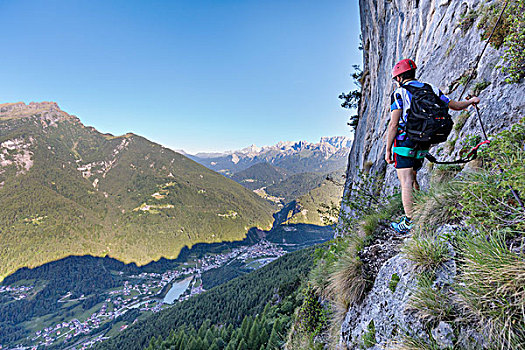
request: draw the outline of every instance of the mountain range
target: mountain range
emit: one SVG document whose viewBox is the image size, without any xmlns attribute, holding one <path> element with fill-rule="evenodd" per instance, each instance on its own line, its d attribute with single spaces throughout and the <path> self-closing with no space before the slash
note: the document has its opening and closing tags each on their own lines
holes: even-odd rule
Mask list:
<svg viewBox="0 0 525 350">
<path fill-rule="evenodd" d="M 84 126 L 78 118 L 63 111 L 53 102 L 37 103 L 9 103 L 0 105 L 0 229 L 0 279 L 24 266 L 31 267 L 72 255 L 112 256 L 124 262 L 146 263 L 161 257 L 174 258 L 184 246 L 191 246 L 195 243 L 242 240 L 250 227 L 270 228 L 272 224 L 272 205 L 232 180 L 216 173 L 180 154 L 132 133 L 120 136 L 100 133 L 92 127 Z"/>
<path fill-rule="evenodd" d="M 343 168 L 346 164 L 352 142 L 349 138 L 342 136 L 336 136 L 334 137 L 322 137 L 319 143 L 311 143 L 304 141 L 291 142 L 291 141 L 280 142 L 272 146 L 257 147 L 255 145 L 239 150 L 222 153 L 198 153 L 194 155 L 187 155 L 188 157 L 205 166 L 224 175 L 231 176 L 258 163 L 265 162 L 282 169 L 286 171 L 290 174 L 308 172 L 317 172 L 326 173 Z"/>
</svg>

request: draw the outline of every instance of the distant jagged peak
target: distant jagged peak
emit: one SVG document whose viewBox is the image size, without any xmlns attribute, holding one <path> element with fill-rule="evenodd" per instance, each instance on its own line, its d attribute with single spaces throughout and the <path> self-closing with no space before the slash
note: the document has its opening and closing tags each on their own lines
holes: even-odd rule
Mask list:
<svg viewBox="0 0 525 350">
<path fill-rule="evenodd" d="M 276 147 L 280 149 L 285 149 L 293 147 L 297 142 L 298 141 L 280 141 L 274 146 L 272 147 Z M 269 148 L 273 146 L 267 146 Z"/>
<path fill-rule="evenodd" d="M 237 153 L 242 153 L 248 155 L 256 154 L 260 153 L 261 149 L 262 148 L 258 147 L 254 144 L 253 144 L 248 147 L 242 149 L 236 152 Z"/>
<path fill-rule="evenodd" d="M 69 114 L 60 109 L 60 108 L 56 102 L 51 102 L 46 101 L 42 102 L 31 102 L 27 104 L 23 102 L 7 103 L 0 104 L 0 119 L 6 120 L 11 119 L 18 119 L 30 117 L 40 114 L 42 116 L 53 116 L 54 118 L 65 119 L 70 119 L 79 120 L 74 116 Z"/>
<path fill-rule="evenodd" d="M 321 143 L 327 143 L 337 148 L 350 148 L 353 140 L 348 137 L 344 136 L 334 136 L 332 137 L 321 137 L 320 142 Z"/>
</svg>

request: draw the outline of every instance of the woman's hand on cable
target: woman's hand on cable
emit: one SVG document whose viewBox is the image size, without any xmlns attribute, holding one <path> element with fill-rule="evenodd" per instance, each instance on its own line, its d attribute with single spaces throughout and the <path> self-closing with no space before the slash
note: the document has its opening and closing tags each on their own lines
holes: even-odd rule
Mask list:
<svg viewBox="0 0 525 350">
<path fill-rule="evenodd" d="M 469 96 L 468 101 L 469 101 L 471 105 L 476 105 L 480 102 L 480 98 L 476 96 Z"/>
<path fill-rule="evenodd" d="M 471 104 L 476 105 L 480 102 L 480 98 L 476 96 L 473 96 L 470 100 Z"/>
</svg>

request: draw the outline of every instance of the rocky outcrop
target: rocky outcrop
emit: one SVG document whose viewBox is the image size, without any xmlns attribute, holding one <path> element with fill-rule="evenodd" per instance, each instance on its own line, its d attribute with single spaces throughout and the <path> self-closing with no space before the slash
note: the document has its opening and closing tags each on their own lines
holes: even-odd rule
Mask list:
<svg viewBox="0 0 525 350">
<path fill-rule="evenodd" d="M 481 101 L 480 106 L 482 120 L 488 133 L 491 134 L 508 127 L 525 115 L 525 83 L 509 84 L 505 82 L 505 75 L 496 67 L 502 64 L 501 56 L 505 47 L 498 50 L 489 45 L 477 67 L 473 67 L 486 42 L 480 40 L 480 31 L 477 27 L 477 19 L 466 31 L 459 25 L 463 15 L 495 1 L 465 0 L 432 0 L 426 1 L 412 0 L 370 1 L 360 0 L 362 38 L 364 51 L 363 63 L 362 98 L 359 108 L 359 121 L 349 158 L 346 191 L 357 178 L 358 171 L 368 165 L 374 171 L 385 174 L 385 190 L 390 191 L 398 182 L 392 166 L 388 166 L 384 160 L 386 130 L 390 115 L 390 96 L 395 87 L 391 77 L 391 69 L 398 60 L 409 57 L 415 60 L 418 66 L 418 78 L 422 81 L 429 82 L 437 86 L 452 99 L 458 99 L 464 87 L 457 81 L 462 77 L 472 73 L 475 77 L 467 87 L 470 91 L 476 83 L 487 82 L 491 84 L 479 94 Z M 472 110 L 470 116 L 461 130 L 451 132 L 448 145 L 441 144 L 431 150 L 440 159 L 451 159 L 456 158 L 467 135 L 482 135 L 479 123 Z M 420 184 L 427 185 L 427 168 L 420 172 Z M 451 112 L 456 119 L 460 112 Z"/>
<path fill-rule="evenodd" d="M 61 110 L 56 102 L 33 102 L 26 104 L 22 102 L 16 103 L 8 103 L 0 104 L 0 119 L 17 119 L 34 116 L 39 116 L 42 120 L 46 119 L 53 122 L 67 118 L 76 118 Z"/>
<path fill-rule="evenodd" d="M 341 328 L 341 343 L 348 349 L 360 349 L 363 342 L 364 337 L 374 338 L 376 343 L 371 349 L 377 350 L 390 348 L 402 339 L 405 334 L 424 339 L 428 337 L 423 324 L 410 304 L 410 300 L 418 285 L 418 274 L 412 262 L 402 254 L 397 254 L 384 262 L 375 277 L 374 285 L 362 302 L 352 305 L 347 313 Z M 433 283 L 436 288 L 442 288 L 451 284 L 456 276 L 456 265 L 452 257 L 456 254 L 450 245 L 450 259 L 440 266 L 436 273 L 436 278 Z M 436 334 L 433 339 L 439 339 L 444 345 L 452 335 L 448 330 L 453 328 L 447 323 L 443 322 L 433 330 Z M 390 240 L 376 243 L 379 250 L 388 251 L 395 251 Z M 441 235 L 452 232 L 454 228 L 450 226 L 444 226 L 437 232 Z M 372 334 L 370 324 L 374 325 Z"/>
</svg>

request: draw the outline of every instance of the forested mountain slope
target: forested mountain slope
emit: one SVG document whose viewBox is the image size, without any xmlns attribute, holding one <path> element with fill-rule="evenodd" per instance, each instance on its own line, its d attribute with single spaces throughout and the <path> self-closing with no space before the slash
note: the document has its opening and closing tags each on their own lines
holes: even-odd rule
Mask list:
<svg viewBox="0 0 525 350">
<path fill-rule="evenodd" d="M 251 226 L 270 227 L 272 222 L 272 209 L 269 204 L 247 189 L 179 154 L 134 134 L 115 136 L 100 133 L 93 128 L 84 126 L 79 119 L 60 110 L 55 103 L 0 104 L 0 242 L 0 279 L 22 266 L 35 266 L 70 255 L 110 256 L 126 262 L 132 261 L 142 264 L 164 257 L 175 258 L 183 246 L 201 242 L 211 242 L 242 239 Z"/>
<path fill-rule="evenodd" d="M 233 174 L 231 178 L 245 187 L 249 189 L 254 190 L 279 183 L 285 179 L 287 175 L 287 171 L 284 170 L 265 162 L 260 162 L 248 168 Z"/>
<path fill-rule="evenodd" d="M 261 269 L 233 280 L 210 290 L 203 294 L 196 296 L 169 309 L 154 315 L 143 321 L 139 321 L 127 329 L 118 336 L 100 344 L 96 349 L 119 349 L 135 350 L 144 349 L 154 337 L 166 338 L 171 332 L 180 331 L 185 324 L 199 329 L 204 322 L 209 321 L 208 325 L 226 325 L 231 324 L 235 327 L 240 326 L 245 316 L 254 316 L 262 313 L 269 302 L 276 303 L 299 287 L 301 281 L 307 274 L 313 262 L 313 248 L 303 250 L 288 254 Z"/>
</svg>

